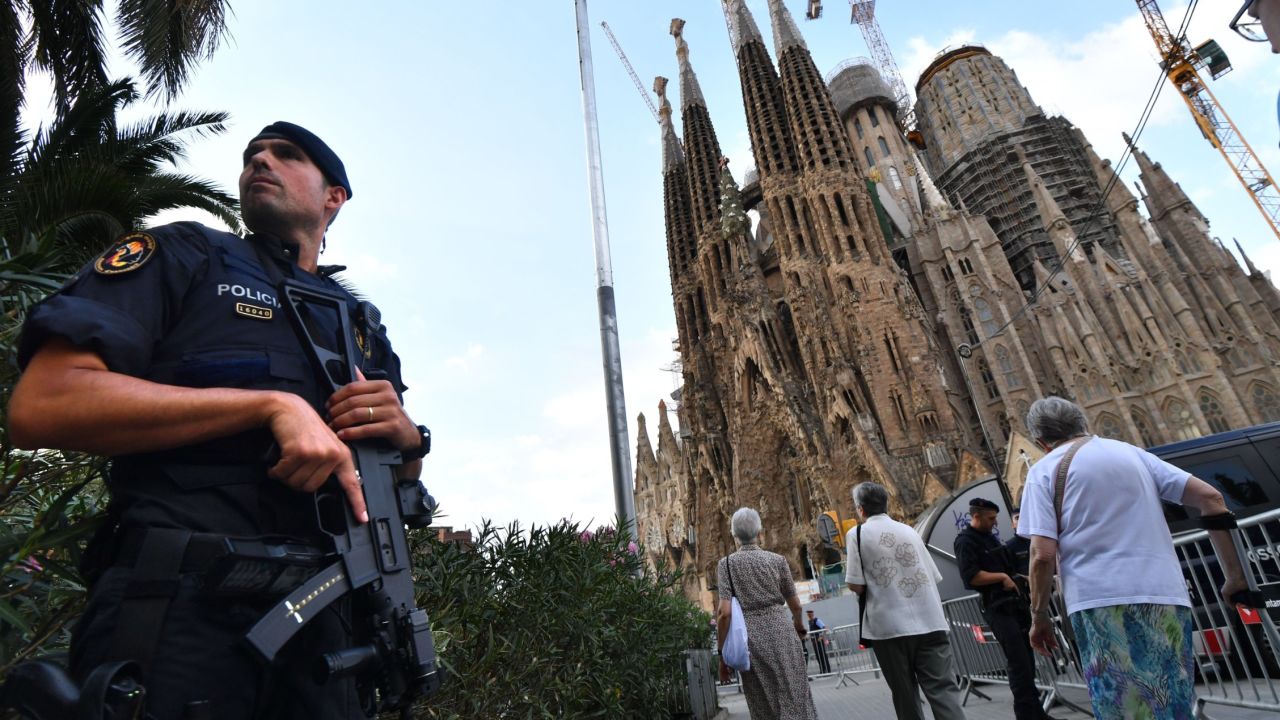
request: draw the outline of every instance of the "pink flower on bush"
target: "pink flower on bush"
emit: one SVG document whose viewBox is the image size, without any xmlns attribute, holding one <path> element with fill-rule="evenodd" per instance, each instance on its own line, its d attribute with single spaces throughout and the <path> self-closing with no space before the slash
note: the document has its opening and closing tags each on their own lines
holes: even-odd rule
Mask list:
<svg viewBox="0 0 1280 720">
<path fill-rule="evenodd" d="M 579 538 L 581 542 L 590 542 L 593 538 L 593 533 L 589 530 L 584 530 L 580 533 Z"/>
<path fill-rule="evenodd" d="M 627 551 L 633 555 L 638 554 L 639 546 L 634 541 L 628 542 Z"/>
</svg>

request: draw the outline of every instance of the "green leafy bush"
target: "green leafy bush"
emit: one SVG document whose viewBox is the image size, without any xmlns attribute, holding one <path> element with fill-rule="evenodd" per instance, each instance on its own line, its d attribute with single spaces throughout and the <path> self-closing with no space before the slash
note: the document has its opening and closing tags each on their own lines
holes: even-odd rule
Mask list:
<svg viewBox="0 0 1280 720">
<path fill-rule="evenodd" d="M 418 718 L 668 718 L 671 694 L 679 691 L 683 650 L 710 646 L 709 617 L 680 594 L 677 575 L 665 568 L 647 569 L 636 545 L 609 527 L 590 532 L 569 520 L 554 525 L 523 530 L 515 524 L 501 530 L 485 524 L 471 547 L 423 536 L 414 541 L 420 606 L 430 612 L 439 655 L 449 675 L 443 690 L 422 704 Z"/>
</svg>

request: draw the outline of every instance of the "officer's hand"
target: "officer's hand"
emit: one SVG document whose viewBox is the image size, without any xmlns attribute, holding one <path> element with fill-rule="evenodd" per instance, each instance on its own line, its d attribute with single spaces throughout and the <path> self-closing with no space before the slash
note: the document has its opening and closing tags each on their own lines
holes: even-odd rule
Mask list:
<svg viewBox="0 0 1280 720">
<path fill-rule="evenodd" d="M 1008 575 L 1004 573 L 1002 583 L 1002 588 L 1008 591 L 1018 592 L 1018 587 L 1015 581 Z"/>
<path fill-rule="evenodd" d="M 268 475 L 289 487 L 302 492 L 313 492 L 319 489 L 330 476 L 335 476 L 349 501 L 354 515 L 360 522 L 367 522 L 368 517 L 359 478 L 349 449 L 325 423 L 310 405 L 299 396 L 289 393 L 279 393 L 279 407 L 269 416 L 268 425 L 280 449 L 280 460 L 268 470 Z"/>
<path fill-rule="evenodd" d="M 417 448 L 421 441 L 421 435 L 405 412 L 391 383 L 386 380 L 366 380 L 357 368 L 357 380 L 344 386 L 332 395 L 328 402 L 329 424 L 342 441 L 352 441 L 374 438 L 383 438 L 392 443 L 397 449 L 406 450 Z"/>
</svg>

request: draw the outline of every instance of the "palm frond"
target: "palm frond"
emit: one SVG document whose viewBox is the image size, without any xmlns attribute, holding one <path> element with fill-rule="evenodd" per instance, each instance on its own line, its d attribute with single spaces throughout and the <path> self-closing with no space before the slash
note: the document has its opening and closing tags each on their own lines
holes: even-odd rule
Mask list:
<svg viewBox="0 0 1280 720">
<path fill-rule="evenodd" d="M 212 55 L 227 34 L 228 0 L 187 0 L 183 2 L 168 0 L 121 0 L 117 13 L 121 42 L 127 55 L 137 63 L 149 87 L 148 95 L 161 95 L 169 99 L 175 98 L 196 64 Z"/>
<path fill-rule="evenodd" d="M 30 18 L 31 59 L 35 68 L 49 72 L 54 81 L 55 100 L 59 113 L 69 108 L 79 94 L 106 83 L 106 64 L 102 28 L 103 0 L 47 0 L 28 3 Z"/>
</svg>

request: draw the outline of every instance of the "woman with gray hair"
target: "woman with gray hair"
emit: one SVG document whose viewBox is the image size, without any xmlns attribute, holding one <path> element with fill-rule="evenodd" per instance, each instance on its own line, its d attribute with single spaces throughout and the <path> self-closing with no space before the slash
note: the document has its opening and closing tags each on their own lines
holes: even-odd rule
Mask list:
<svg viewBox="0 0 1280 720">
<path fill-rule="evenodd" d="M 1030 587 L 1032 609 L 1031 646 L 1045 654 L 1057 646 L 1048 599 L 1055 567 L 1059 568 L 1067 610 L 1075 634 L 1095 716 L 1104 719 L 1143 716 L 1155 718 L 1192 718 L 1195 714 L 1192 614 L 1185 581 L 1163 513 L 1162 501 L 1198 508 L 1227 577 L 1221 592 L 1225 599 L 1247 586 L 1227 529 L 1235 523 L 1218 489 L 1144 450 L 1121 441 L 1088 436 L 1085 415 L 1080 406 L 1058 397 L 1047 397 L 1032 404 L 1026 420 L 1032 439 L 1048 453 L 1031 468 L 1025 485 L 1017 534 L 1031 539 Z"/>
<path fill-rule="evenodd" d="M 753 509 L 744 507 L 735 512 L 731 521 L 731 531 L 740 548 L 720 561 L 716 570 L 719 599 L 717 618 L 718 650 L 722 652 L 731 617 L 731 597 L 737 597 L 746 623 L 751 669 L 740 673 L 750 715 L 753 720 L 817 720 L 817 714 L 809 688 L 802 642 L 807 633 L 789 564 L 783 556 L 760 548 L 761 522 L 759 514 Z M 729 669 L 721 659 L 720 678 L 727 682 Z"/>
</svg>

